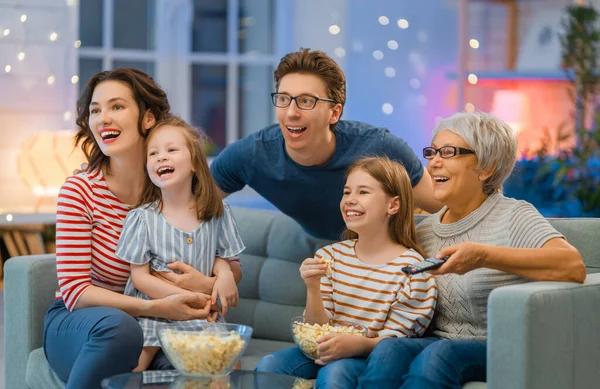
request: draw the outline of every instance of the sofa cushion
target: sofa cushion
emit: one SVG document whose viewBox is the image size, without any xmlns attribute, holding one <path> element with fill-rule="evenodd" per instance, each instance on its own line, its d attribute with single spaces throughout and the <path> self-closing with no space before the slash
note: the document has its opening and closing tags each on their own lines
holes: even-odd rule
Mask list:
<svg viewBox="0 0 600 389">
<path fill-rule="evenodd" d="M 598 219 L 590 218 L 549 218 L 548 220 L 559 232 L 563 234 L 569 243 L 578 249 L 585 263 L 588 274 L 600 272 L 600 256 L 597 251 L 598 227 Z M 591 242 L 596 242 L 596 244 L 591 244 Z"/>
<path fill-rule="evenodd" d="M 229 310 L 226 321 L 252 326 L 254 330 L 253 338 L 278 341 L 293 342 L 291 330 L 291 318 L 303 314 L 306 298 L 306 287 L 299 274 L 299 267 L 302 261 L 308 257 L 312 257 L 319 248 L 331 243 L 330 241 L 314 238 L 303 231 L 299 224 L 287 216 L 275 212 L 238 208 L 233 208 L 241 237 L 247 249 L 239 256 L 243 267 L 243 277 L 239 286 L 240 300 L 238 306 Z"/>
<path fill-rule="evenodd" d="M 32 389 L 65 389 L 65 383 L 59 379 L 49 365 L 44 354 L 43 348 L 39 348 L 32 351 L 29 356 L 26 373 L 26 384 Z"/>
</svg>

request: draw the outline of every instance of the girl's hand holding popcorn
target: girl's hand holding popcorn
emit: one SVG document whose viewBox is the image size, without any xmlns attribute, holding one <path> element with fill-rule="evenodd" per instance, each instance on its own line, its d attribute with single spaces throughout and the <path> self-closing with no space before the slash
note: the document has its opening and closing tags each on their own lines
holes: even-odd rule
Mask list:
<svg viewBox="0 0 600 389">
<path fill-rule="evenodd" d="M 317 338 L 319 358 L 314 362 L 319 365 L 326 365 L 340 359 L 353 357 L 364 354 L 364 343 L 365 337 L 358 337 L 353 335 L 337 334 L 328 334 Z"/>
<path fill-rule="evenodd" d="M 323 263 L 322 259 L 312 258 L 306 258 L 302 263 L 300 267 L 300 272 L 301 276 L 305 283 L 308 289 L 320 289 L 320 281 L 322 277 L 326 275 L 326 271 L 327 265 Z"/>
</svg>

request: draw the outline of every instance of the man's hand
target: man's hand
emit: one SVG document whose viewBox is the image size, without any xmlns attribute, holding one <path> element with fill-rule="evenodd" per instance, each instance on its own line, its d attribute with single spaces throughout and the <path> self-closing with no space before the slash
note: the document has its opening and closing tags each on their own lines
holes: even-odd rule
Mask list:
<svg viewBox="0 0 600 389">
<path fill-rule="evenodd" d="M 237 306 L 239 298 L 238 289 L 233 274 L 230 270 L 228 271 L 221 270 L 216 278 L 211 297 L 213 305 L 217 303 L 217 297 L 220 301 L 223 315 L 225 316 L 229 308 Z"/>
<path fill-rule="evenodd" d="M 318 353 L 319 357 L 314 363 L 321 365 L 326 365 L 339 359 L 348 358 L 363 354 L 364 350 L 364 342 L 367 338 L 361 336 L 357 336 L 340 334 L 330 334 L 319 337 L 317 340 L 318 346 Z"/>
<path fill-rule="evenodd" d="M 215 277 L 208 277 L 193 267 L 178 261 L 167 264 L 167 266 L 172 270 L 176 270 L 182 273 L 178 274 L 174 272 L 152 272 L 152 274 L 176 286 L 193 292 L 207 293 L 212 293 L 214 284 L 216 280 Z"/>
<path fill-rule="evenodd" d="M 465 242 L 459 244 L 444 248 L 436 256 L 436 258 L 442 258 L 446 256 L 450 256 L 448 260 L 440 267 L 434 270 L 428 270 L 429 273 L 435 275 L 440 275 L 449 273 L 453 273 L 461 275 L 478 268 L 484 267 L 487 245 L 470 242 Z"/>
<path fill-rule="evenodd" d="M 323 263 L 320 259 L 314 258 L 306 258 L 302 263 L 299 270 L 302 278 L 304 281 L 308 289 L 313 289 L 320 290 L 320 279 L 326 275 L 326 271 L 327 265 Z"/>
</svg>

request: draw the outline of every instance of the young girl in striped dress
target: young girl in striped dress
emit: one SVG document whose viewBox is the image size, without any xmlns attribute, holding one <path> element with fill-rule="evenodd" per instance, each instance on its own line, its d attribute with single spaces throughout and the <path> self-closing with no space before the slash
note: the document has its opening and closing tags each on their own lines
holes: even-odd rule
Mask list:
<svg viewBox="0 0 600 389">
<path fill-rule="evenodd" d="M 433 276 L 423 273 L 407 276 L 400 268 L 422 261 L 424 253 L 417 241 L 413 212 L 413 201 L 410 180 L 404 167 L 388 158 L 368 157 L 357 161 L 349 167 L 340 207 L 347 229 L 344 233 L 346 240 L 323 247 L 311 258 L 306 259 L 299 269 L 307 288 L 307 299 L 305 316 L 320 324 L 342 322 L 363 325 L 367 330 L 367 337 L 338 334 L 321 336 L 317 341 L 319 358 L 313 363 L 296 348 L 286 349 L 267 356 L 260 361 L 257 370 L 292 375 L 310 379 L 317 378 L 317 387 L 338 388 L 356 387 L 356 379 L 366 365 L 366 358 L 377 343 L 391 337 L 417 337 L 423 335 L 431 320 L 437 299 L 437 290 Z"/>
<path fill-rule="evenodd" d="M 207 304 L 215 304 L 218 297 L 223 308 L 237 305 L 238 290 L 229 262 L 239 264 L 238 256 L 245 248 L 240 238 L 233 215 L 228 205 L 221 199 L 211 175 L 203 149 L 200 133 L 175 115 L 158 122 L 150 131 L 146 140 L 146 168 L 148 176 L 143 195 L 136 208 L 128 213 L 116 252 L 117 256 L 131 264 L 131 276 L 126 286 L 125 294 L 146 299 L 154 299 L 178 293 L 197 293 L 179 287 L 156 275 L 171 271 L 169 263 L 179 260 L 207 276 L 216 276 L 212 296 L 202 295 Z M 157 332 L 158 324 L 170 321 L 154 318 L 138 318 L 144 333 L 144 347 L 136 371 L 146 370 L 160 347 Z M 222 321 L 222 316 L 214 313 L 211 320 Z M 191 329 L 197 321 L 189 321 Z"/>
</svg>

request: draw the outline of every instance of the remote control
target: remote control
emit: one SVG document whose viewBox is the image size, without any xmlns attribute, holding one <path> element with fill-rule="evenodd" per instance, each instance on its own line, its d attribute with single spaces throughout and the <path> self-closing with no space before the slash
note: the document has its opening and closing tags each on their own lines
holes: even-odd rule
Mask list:
<svg viewBox="0 0 600 389">
<path fill-rule="evenodd" d="M 448 260 L 449 256 L 447 256 L 441 259 L 432 258 L 428 258 L 423 261 L 413 265 L 404 267 L 401 269 L 404 273 L 412 275 L 425 271 L 439 268 L 440 266 Z"/>
</svg>

